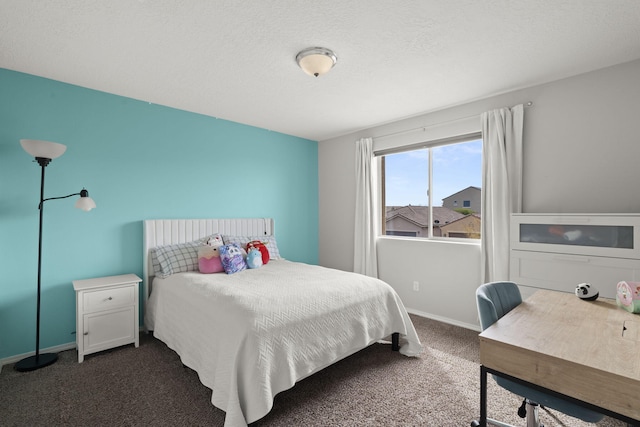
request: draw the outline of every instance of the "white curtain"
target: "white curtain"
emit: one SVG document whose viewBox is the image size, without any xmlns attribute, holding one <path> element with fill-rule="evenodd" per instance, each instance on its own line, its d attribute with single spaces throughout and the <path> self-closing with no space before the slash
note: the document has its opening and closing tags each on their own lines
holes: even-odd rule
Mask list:
<svg viewBox="0 0 640 427">
<path fill-rule="evenodd" d="M 509 280 L 509 234 L 510 214 L 522 211 L 522 142 L 524 105 L 518 105 L 510 109 L 506 108 L 489 111 L 482 114 L 483 148 L 482 196 L 482 276 L 485 283 L 493 281 Z"/>
<path fill-rule="evenodd" d="M 376 246 L 377 226 L 376 185 L 376 170 L 374 165 L 373 138 L 362 138 L 356 142 L 356 157 L 355 161 L 356 181 L 354 250 L 354 272 L 377 278 L 377 261 Z"/>
</svg>

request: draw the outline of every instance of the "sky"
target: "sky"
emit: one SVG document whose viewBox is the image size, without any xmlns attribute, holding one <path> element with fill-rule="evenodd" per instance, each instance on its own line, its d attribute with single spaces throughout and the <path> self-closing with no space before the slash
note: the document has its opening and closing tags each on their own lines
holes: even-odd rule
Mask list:
<svg viewBox="0 0 640 427">
<path fill-rule="evenodd" d="M 442 199 L 471 186 L 481 188 L 482 148 L 482 140 L 474 140 L 469 142 L 446 145 L 432 148 L 433 152 L 433 206 L 442 206 Z M 428 205 L 428 149 L 421 149 L 397 154 L 387 155 L 385 159 L 385 194 L 387 206 Z"/>
</svg>

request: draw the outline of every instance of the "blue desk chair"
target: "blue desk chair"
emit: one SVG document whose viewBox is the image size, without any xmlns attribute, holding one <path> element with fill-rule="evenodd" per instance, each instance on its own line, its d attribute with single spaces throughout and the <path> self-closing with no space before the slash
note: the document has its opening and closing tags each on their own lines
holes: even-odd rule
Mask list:
<svg viewBox="0 0 640 427">
<path fill-rule="evenodd" d="M 580 406 L 563 399 L 558 398 L 537 390 L 497 376 L 493 376 L 497 384 L 509 391 L 523 397 L 523 402 L 518 411 L 518 415 L 523 418 L 527 417 L 527 427 L 541 427 L 538 414 L 538 406 L 548 407 L 584 421 L 594 423 L 602 419 L 603 415 Z M 476 292 L 477 307 L 482 331 L 487 328 L 522 302 L 521 294 L 517 285 L 512 282 L 492 282 L 480 286 Z M 491 419 L 487 419 L 488 423 L 498 426 L 507 427 L 513 426 Z"/>
</svg>

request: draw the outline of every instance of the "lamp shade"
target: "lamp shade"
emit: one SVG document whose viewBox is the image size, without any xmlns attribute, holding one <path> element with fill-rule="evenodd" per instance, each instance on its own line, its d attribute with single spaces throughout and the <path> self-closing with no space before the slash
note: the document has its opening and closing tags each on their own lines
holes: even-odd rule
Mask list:
<svg viewBox="0 0 640 427">
<path fill-rule="evenodd" d="M 320 75 L 326 74 L 337 63 L 337 57 L 334 52 L 328 49 L 320 47 L 313 47 L 305 49 L 297 54 L 296 61 L 302 70 L 309 75 L 317 77 Z"/>
<path fill-rule="evenodd" d="M 96 208 L 96 205 L 94 201 L 91 197 L 81 197 L 75 202 L 75 207 L 84 211 L 89 211 L 94 208 Z"/>
<path fill-rule="evenodd" d="M 66 150 L 66 146 L 62 144 L 54 142 L 39 140 L 21 139 L 20 142 L 24 150 L 35 158 L 39 158 L 54 159 L 62 155 Z"/>
<path fill-rule="evenodd" d="M 84 211 L 89 211 L 94 208 L 96 208 L 96 205 L 94 201 L 89 195 L 87 190 L 83 189 L 80 193 L 80 198 L 76 201 L 75 206 L 75 208 L 81 209 Z"/>
</svg>

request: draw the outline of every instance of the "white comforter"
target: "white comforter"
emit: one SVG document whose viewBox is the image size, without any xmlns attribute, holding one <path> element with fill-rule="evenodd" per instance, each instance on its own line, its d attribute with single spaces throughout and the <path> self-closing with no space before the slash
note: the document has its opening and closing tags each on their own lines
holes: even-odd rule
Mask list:
<svg viewBox="0 0 640 427">
<path fill-rule="evenodd" d="M 275 394 L 290 388 L 299 380 L 395 332 L 400 332 L 401 354 L 414 356 L 421 352 L 422 348 L 413 325 L 398 295 L 387 283 L 366 276 L 300 263 L 277 260 L 259 268 L 230 275 L 223 274 L 180 273 L 167 278 L 154 280 L 145 320 L 147 327 L 154 331 L 154 335 L 179 354 L 183 363 L 198 372 L 201 382 L 213 390 L 211 403 L 226 412 L 225 427 L 244 426 L 265 416 L 271 410 Z"/>
</svg>

